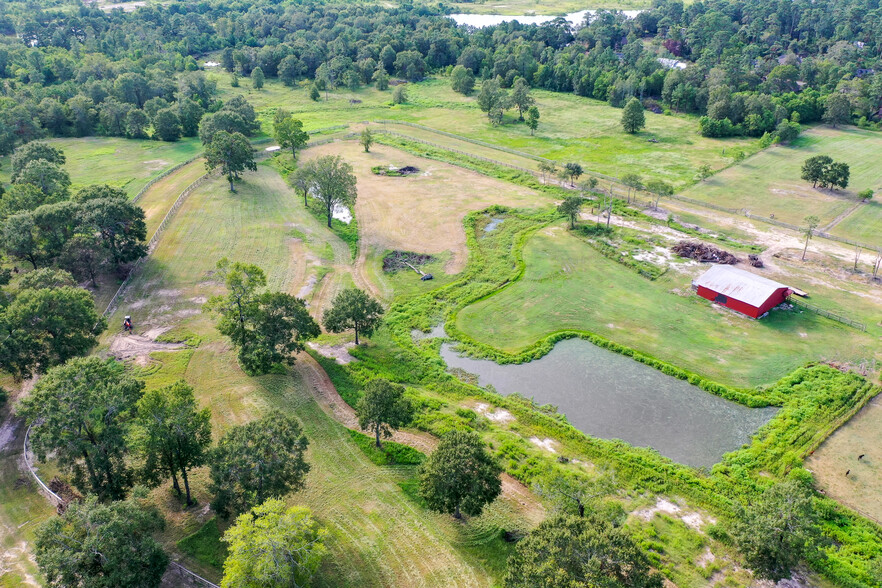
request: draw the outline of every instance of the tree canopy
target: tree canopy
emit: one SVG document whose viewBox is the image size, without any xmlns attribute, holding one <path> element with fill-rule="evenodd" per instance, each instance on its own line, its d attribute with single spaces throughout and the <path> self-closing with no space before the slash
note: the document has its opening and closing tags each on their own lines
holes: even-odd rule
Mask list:
<svg viewBox="0 0 882 588">
<path fill-rule="evenodd" d="M 760 498 L 751 502 L 750 506 L 740 509 L 736 522 L 732 528 L 732 534 L 748 565 L 761 577 L 776 581 L 790 577 L 792 569 L 796 567 L 804 557 L 814 552 L 821 543 L 822 535 L 817 525 L 818 519 L 811 490 L 797 481 L 789 480 L 774 485 L 765 490 Z"/>
<path fill-rule="evenodd" d="M 299 506 L 289 507 L 280 499 L 270 499 L 237 517 L 235 524 L 225 532 L 223 539 L 229 546 L 229 555 L 224 563 L 223 588 L 286 588 L 307 586 L 327 551 L 323 543 L 327 532 L 312 519 L 309 509 Z"/>
<path fill-rule="evenodd" d="M 211 471 L 211 489 L 215 496 L 210 507 L 224 517 L 241 514 L 271 498 L 280 498 L 301 488 L 310 469 L 304 458 L 308 442 L 295 418 L 275 411 L 255 421 L 229 429 L 212 452 L 210 457 Z"/>
<path fill-rule="evenodd" d="M 212 138 L 206 146 L 205 156 L 207 170 L 212 171 L 216 169 L 220 169 L 221 174 L 226 176 L 229 182 L 231 192 L 235 192 L 234 180 L 239 180 L 243 171 L 256 171 L 257 167 L 254 158 L 254 152 L 248 140 L 242 133 L 236 132 L 231 134 L 222 130 L 213 134 Z"/>
<path fill-rule="evenodd" d="M 359 345 L 359 334 L 370 336 L 380 324 L 383 312 L 382 306 L 365 292 L 356 288 L 348 288 L 341 291 L 334 299 L 331 307 L 325 311 L 322 319 L 325 328 L 332 332 L 340 332 L 353 329 L 355 336 L 355 344 Z"/>
<path fill-rule="evenodd" d="M 391 437 L 393 429 L 408 425 L 413 418 L 414 412 L 413 404 L 404 396 L 405 387 L 400 385 L 392 383 L 384 379 L 378 379 L 368 382 L 355 408 L 359 421 L 359 425 L 362 429 L 374 431 L 377 449 L 381 447 L 380 437 Z"/>
<path fill-rule="evenodd" d="M 444 436 L 436 449 L 420 467 L 420 493 L 430 508 L 442 513 L 452 514 L 459 519 L 463 513 L 470 516 L 478 516 L 483 510 L 484 506 L 494 501 L 501 492 L 501 468 L 496 461 L 487 451 L 484 443 L 475 432 L 454 430 Z"/>
<path fill-rule="evenodd" d="M 564 215 L 569 219 L 570 225 L 570 229 L 575 229 L 576 222 L 578 219 L 579 213 L 584 202 L 584 199 L 580 196 L 568 196 L 559 204 L 557 209 L 559 213 Z"/>
<path fill-rule="evenodd" d="M 275 137 L 279 144 L 282 148 L 291 149 L 292 153 L 292 157 L 296 158 L 297 151 L 305 147 L 310 136 L 302 129 L 303 125 L 301 121 L 289 115 L 279 120 L 278 120 L 274 126 Z"/>
<path fill-rule="evenodd" d="M 173 384 L 146 392 L 137 403 L 137 414 L 129 440 L 134 452 L 141 460 L 141 477 L 151 485 L 156 485 L 165 477 L 170 477 L 178 497 L 182 495 L 178 479 L 179 473 L 184 483 L 186 503 L 189 507 L 193 504 L 189 482 L 189 470 L 205 464 L 211 441 L 211 412 L 209 408 L 199 410 L 191 387 L 182 380 Z"/>
<path fill-rule="evenodd" d="M 351 165 L 343 161 L 341 157 L 328 155 L 316 158 L 310 162 L 309 171 L 309 179 L 312 185 L 315 198 L 321 202 L 325 210 L 328 228 L 332 226 L 333 214 L 338 207 L 353 209 L 357 195 L 356 184 L 357 180 Z"/>
<path fill-rule="evenodd" d="M 626 133 L 633 134 L 645 127 L 645 115 L 643 106 L 638 98 L 632 97 L 626 104 L 623 110 L 621 122 L 623 128 Z"/>
<path fill-rule="evenodd" d="M 514 554 L 510 557 L 504 581 L 505 588 L 533 588 L 539 586 L 550 586 L 585 587 L 592 586 L 644 588 L 661 588 L 664 584 L 662 576 L 652 571 L 649 559 L 624 528 L 614 526 L 608 522 L 594 517 L 557 516 L 543 522 L 524 539 L 518 543 Z"/>
<path fill-rule="evenodd" d="M 7 307 L 0 312 L 0 368 L 19 380 L 28 378 L 86 352 L 97 343 L 97 337 L 106 327 L 106 319 L 96 311 L 93 296 L 87 291 L 74 286 L 65 285 L 55 288 L 21 288 Z"/>
<path fill-rule="evenodd" d="M 46 578 L 48 587 L 65 588 L 76 586 L 87 586 L 91 588 L 157 588 L 170 560 L 152 536 L 153 532 L 162 528 L 165 523 L 154 509 L 145 508 L 133 499 L 105 504 L 99 503 L 93 495 L 81 501 L 72 502 L 61 516 L 48 519 L 36 532 L 35 556 L 39 569 Z"/>
<path fill-rule="evenodd" d="M 133 480 L 133 473 L 126 458 L 128 451 L 126 436 L 144 388 L 144 383 L 126 374 L 122 365 L 112 361 L 103 361 L 96 357 L 74 359 L 50 370 L 37 382 L 31 395 L 20 403 L 19 412 L 32 428 L 30 440 L 32 449 L 41 461 L 53 451 L 60 466 L 71 473 L 74 484 L 84 493 L 93 493 L 103 500 L 118 500 L 124 498 Z"/>
<path fill-rule="evenodd" d="M 217 326 L 220 333 L 230 338 L 237 348 L 239 361 L 247 372 L 253 374 L 267 373 L 276 363 L 294 363 L 293 354 L 304 349 L 304 342 L 321 334 L 319 326 L 309 314 L 304 301 L 287 293 L 262 291 L 266 284 L 266 278 L 262 269 L 254 265 L 230 261 L 225 258 L 218 262 L 217 267 L 227 289 L 227 294 L 210 297 L 204 306 L 206 310 L 216 313 L 219 318 Z"/>
</svg>

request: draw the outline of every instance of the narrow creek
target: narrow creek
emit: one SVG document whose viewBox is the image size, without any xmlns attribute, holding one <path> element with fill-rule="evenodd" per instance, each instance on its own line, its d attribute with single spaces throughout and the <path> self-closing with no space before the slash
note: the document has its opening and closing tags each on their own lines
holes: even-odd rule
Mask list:
<svg viewBox="0 0 882 588">
<path fill-rule="evenodd" d="M 440 355 L 450 368 L 459 368 L 476 375 L 482 387 L 491 384 L 503 396 L 517 392 L 540 403 L 556 405 L 574 427 L 591 436 L 608 439 L 620 439 L 636 446 L 651 447 L 672 460 L 694 467 L 711 467 L 726 453 L 737 449 L 775 415 L 777 408 L 749 408 L 706 392 L 695 386 L 626 357 L 580 339 L 570 339 L 558 343 L 550 353 L 540 359 L 524 364 L 498 364 L 492 361 L 463 357 L 455 352 L 451 343 L 443 343 Z"/>
</svg>

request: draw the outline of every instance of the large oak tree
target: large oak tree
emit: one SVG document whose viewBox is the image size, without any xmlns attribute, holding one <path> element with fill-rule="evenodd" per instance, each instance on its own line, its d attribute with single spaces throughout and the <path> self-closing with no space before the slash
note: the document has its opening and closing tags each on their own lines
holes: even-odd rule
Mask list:
<svg viewBox="0 0 882 588">
<path fill-rule="evenodd" d="M 308 442 L 295 418 L 278 412 L 272 412 L 258 420 L 229 429 L 211 455 L 211 489 L 216 496 L 211 505 L 214 510 L 224 517 L 241 514 L 271 498 L 280 498 L 303 487 L 305 475 L 311 470 L 304 457 Z"/>
</svg>

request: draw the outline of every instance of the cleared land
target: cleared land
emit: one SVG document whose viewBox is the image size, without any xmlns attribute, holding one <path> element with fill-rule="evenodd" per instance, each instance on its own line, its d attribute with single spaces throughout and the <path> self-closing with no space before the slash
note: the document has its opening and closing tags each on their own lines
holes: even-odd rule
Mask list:
<svg viewBox="0 0 882 588">
<path fill-rule="evenodd" d="M 34 533 L 40 523 L 54 515 L 55 510 L 39 492 L 33 479 L 24 467 L 22 456 L 22 447 L 26 426 L 22 420 L 10 415 L 8 406 L 0 409 L 0 495 L 0 586 L 8 587 L 31 586 L 42 586 L 40 575 L 32 558 Z M 10 382 L 4 382 L 7 388 Z"/>
<path fill-rule="evenodd" d="M 878 162 L 882 156 L 882 134 L 853 128 L 840 128 L 816 127 L 806 131 L 792 145 L 772 147 L 684 191 L 684 196 L 727 207 L 745 209 L 754 214 L 768 216 L 799 226 L 807 215 L 818 215 L 822 228 L 858 204 L 857 192 L 869 188 L 878 191 L 882 188 L 882 181 L 878 169 Z M 816 189 L 800 178 L 802 165 L 805 159 L 817 155 L 830 155 L 834 160 L 848 163 L 852 172 L 848 189 L 836 191 Z M 882 206 L 874 204 L 861 205 L 829 231 L 834 234 L 882 246 L 882 238 L 878 229 L 882 224 Z"/>
<path fill-rule="evenodd" d="M 204 160 L 199 159 L 170 174 L 153 184 L 150 188 L 146 190 L 138 201 L 138 205 L 144 210 L 148 239 L 152 237 L 161 222 L 182 191 L 206 172 Z"/>
<path fill-rule="evenodd" d="M 563 162 L 578 161 L 587 169 L 617 177 L 630 172 L 666 180 L 678 186 L 689 184 L 699 167 L 706 163 L 716 170 L 732 163 L 731 155 L 737 148 L 749 153 L 756 150 L 756 141 L 741 139 L 711 139 L 700 137 L 696 117 L 656 115 L 647 111 L 647 129 L 634 135 L 625 134 L 620 127 L 621 110 L 610 106 L 605 102 L 567 94 L 533 90 L 542 117 L 535 136 L 510 113 L 506 118 L 507 124 L 497 127 L 489 124 L 486 114 L 480 111 L 474 96 L 467 97 L 451 91 L 449 78 L 437 78 L 418 83 L 407 84 L 408 104 L 391 105 L 391 92 L 380 92 L 372 87 L 355 90 L 339 89 L 328 94 L 328 100 L 310 101 L 305 85 L 288 88 L 276 81 L 268 82 L 262 91 L 252 91 L 245 82 L 240 89 L 230 88 L 227 73 L 214 70 L 211 75 L 216 78 L 223 97 L 238 93 L 243 94 L 258 110 L 266 132 L 271 132 L 271 120 L 276 108 L 285 108 L 303 120 L 306 130 L 317 129 L 340 124 L 382 119 L 407 121 Z M 508 156 L 500 155 L 496 159 L 508 161 Z M 411 135 L 423 137 L 417 130 Z"/>
<path fill-rule="evenodd" d="M 331 532 L 330 553 L 314 585 L 323 586 L 419 585 L 424 586 L 492 586 L 507 549 L 498 537 L 499 524 L 517 525 L 520 519 L 511 501 L 500 501 L 483 516 L 464 525 L 426 511 L 403 489 L 413 477 L 413 467 L 375 467 L 352 441 L 347 430 L 336 422 L 315 396 L 315 391 L 300 369 L 290 374 L 248 378 L 237 366 L 234 351 L 215 331 L 209 318 L 199 312 L 199 305 L 219 288 L 212 278 L 215 261 L 225 254 L 232 259 L 256 263 L 267 271 L 271 287 L 296 292 L 304 287 L 312 263 L 325 267 L 313 300 L 326 279 L 337 276 L 340 284 L 352 279 L 336 270 L 344 263 L 335 253 L 345 254 L 349 264 L 348 246 L 324 229 L 269 165 L 260 165 L 258 174 L 247 174 L 235 194 L 228 193 L 221 178 L 207 183 L 191 194 L 127 294 L 125 303 L 110 321 L 115 326 L 124 314 L 133 314 L 138 334 L 150 327 L 175 327 L 173 333 L 194 334 L 204 339 L 198 349 L 155 353 L 142 364 L 149 386 L 162 385 L 182 377 L 193 385 L 202 404 L 212 408 L 215 436 L 219 436 L 231 425 L 246 422 L 275 407 L 298 416 L 310 441 L 309 460 L 313 467 L 305 490 L 290 497 L 292 502 L 308 505 Z M 208 519 L 197 510 L 182 512 L 166 486 L 152 493 L 170 521 L 163 539 L 168 547 L 199 529 Z M 183 559 L 188 566 L 216 580 L 220 572 L 192 558 Z M 205 472 L 193 476 L 197 497 L 203 505 L 207 499 Z"/>
<path fill-rule="evenodd" d="M 71 177 L 73 190 L 89 184 L 108 184 L 125 189 L 130 196 L 134 196 L 148 181 L 170 168 L 197 155 L 202 150 L 198 139 L 185 139 L 172 143 L 157 141 L 102 137 L 85 137 L 87 138 L 55 139 L 48 142 L 64 151 L 67 158 L 66 169 Z"/>
<path fill-rule="evenodd" d="M 814 454 L 806 460 L 806 466 L 814 473 L 818 486 L 833 498 L 878 522 L 882 522 L 882 444 L 882 430 L 879 425 L 882 420 L 882 400 L 878 397 L 873 400 L 857 415 L 828 438 Z"/>
<path fill-rule="evenodd" d="M 355 208 L 359 226 L 362 247 L 371 247 L 378 250 L 397 249 L 437 255 L 450 251 L 452 256 L 444 269 L 449 273 L 458 273 L 465 265 L 468 253 L 462 219 L 468 212 L 481 209 L 493 204 L 524 207 L 552 203 L 549 198 L 534 191 L 440 162 L 416 157 L 384 146 L 374 146 L 368 154 L 355 142 L 339 142 L 310 149 L 302 155 L 305 160 L 329 154 L 340 155 L 352 165 L 358 178 L 358 197 Z M 420 173 L 404 177 L 377 176 L 370 169 L 375 166 L 390 167 L 415 166 Z"/>
<path fill-rule="evenodd" d="M 754 386 L 773 382 L 799 366 L 811 360 L 833 360 L 853 364 L 876 356 L 875 338 L 809 313 L 777 311 L 757 322 L 718 307 L 692 294 L 690 281 L 703 267 L 695 267 L 692 273 L 669 272 L 654 282 L 644 279 L 634 271 L 604 257 L 558 225 L 541 231 L 525 246 L 524 257 L 527 269 L 523 278 L 497 294 L 460 311 L 457 326 L 477 340 L 513 353 L 556 331 L 571 329 L 587 330 L 727 384 L 739 386 Z"/>
</svg>

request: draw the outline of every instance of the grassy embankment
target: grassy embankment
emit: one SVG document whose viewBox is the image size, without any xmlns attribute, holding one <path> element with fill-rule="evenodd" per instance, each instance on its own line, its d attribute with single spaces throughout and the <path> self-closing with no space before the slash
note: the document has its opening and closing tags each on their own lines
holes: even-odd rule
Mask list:
<svg viewBox="0 0 882 588">
<path fill-rule="evenodd" d="M 749 501 L 754 494 L 775 479 L 789 475 L 808 476 L 799 466 L 803 458 L 879 391 L 864 380 L 823 366 L 797 370 L 771 388 L 751 391 L 737 391 L 608 340 L 594 339 L 600 344 L 635 357 L 670 374 L 688 379 L 715 393 L 749 402 L 769 402 L 783 407 L 746 448 L 727 456 L 709 477 L 660 458 L 654 452 L 633 448 L 618 442 L 587 438 L 556 418 L 515 397 L 501 397 L 461 383 L 445 375 L 437 354 L 438 341 L 416 344 L 409 335 L 412 328 L 426 328 L 474 302 L 521 278 L 524 266 L 520 258 L 525 241 L 550 219 L 495 210 L 466 218 L 471 257 L 470 264 L 460 280 L 423 296 L 394 304 L 387 316 L 387 328 L 372 340 L 373 345 L 356 353 L 361 361 L 346 368 L 358 379 L 379 373 L 405 382 L 419 382 L 431 392 L 430 398 L 463 403 L 487 402 L 511 412 L 515 422 L 507 426 L 488 426 L 487 421 L 461 422 L 460 416 L 430 411 L 421 417 L 420 426 L 438 433 L 461 425 L 476 427 L 499 453 L 510 472 L 526 482 L 541 480 L 548 471 L 560 467 L 580 469 L 582 465 L 554 466 L 550 455 L 532 452 L 529 438 L 554 439 L 557 453 L 589 463 L 591 468 L 614 468 L 620 485 L 616 500 L 625 500 L 626 510 L 640 496 L 659 494 L 685 498 L 692 507 L 702 506 L 724 520 L 732 516 L 732 504 Z M 882 533 L 879 528 L 838 509 L 832 501 L 826 501 L 824 525 L 828 533 L 837 538 L 838 545 L 826 549 L 827 558 L 812 558 L 813 565 L 837 584 L 868 580 L 870 560 L 882 550 Z M 686 541 L 669 536 L 650 541 L 647 545 L 656 552 L 659 564 L 678 585 L 700 585 L 689 574 L 701 574 L 693 562 L 699 553 L 684 548 Z M 483 234 L 482 228 L 492 216 L 501 215 L 506 219 L 494 233 Z M 716 550 L 720 548 L 701 529 L 690 539 Z M 691 554 L 692 559 L 684 562 L 680 548 Z M 737 585 L 744 580 L 727 579 Z"/>
<path fill-rule="evenodd" d="M 792 145 L 772 147 L 686 190 L 684 196 L 731 208 L 743 208 L 754 214 L 768 216 L 796 225 L 802 225 L 806 215 L 817 215 L 821 220 L 821 228 L 833 222 L 837 217 L 853 208 L 858 207 L 829 231 L 833 234 L 882 247 L 882 203 L 875 201 L 860 205 L 856 193 L 866 189 L 882 192 L 882 184 L 877 165 L 882 155 L 882 133 L 849 127 L 837 129 L 825 127 L 814 127 L 804 132 Z M 851 173 L 849 185 L 846 190 L 829 190 L 813 189 L 811 184 L 800 178 L 802 165 L 806 159 L 816 155 L 825 155 L 849 164 Z"/>
</svg>

